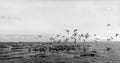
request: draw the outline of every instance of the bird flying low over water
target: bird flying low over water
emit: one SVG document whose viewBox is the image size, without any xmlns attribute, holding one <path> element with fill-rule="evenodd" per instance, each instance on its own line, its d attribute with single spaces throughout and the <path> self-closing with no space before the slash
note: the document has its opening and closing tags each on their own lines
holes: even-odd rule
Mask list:
<svg viewBox="0 0 120 63">
<path fill-rule="evenodd" d="M 75 38 L 71 37 L 69 38 L 73 39 Z"/>
<path fill-rule="evenodd" d="M 43 36 L 40 35 L 37 37 L 41 38 Z"/>
<path fill-rule="evenodd" d="M 61 37 L 66 37 L 64 36 L 63 36 Z"/>
<path fill-rule="evenodd" d="M 111 39 L 115 39 L 112 37 L 111 35 Z"/>
<path fill-rule="evenodd" d="M 77 36 L 77 33 L 75 33 L 71 35 L 76 36 Z"/>
<path fill-rule="evenodd" d="M 73 33 L 74 31 L 74 33 L 78 31 L 78 29 L 74 29 Z"/>
<path fill-rule="evenodd" d="M 106 26 L 111 26 L 111 24 L 107 24 Z"/>
<path fill-rule="evenodd" d="M 56 35 L 56 37 L 59 37 L 61 35 Z"/>
<path fill-rule="evenodd" d="M 94 36 L 97 36 L 95 33 Z"/>
<path fill-rule="evenodd" d="M 66 31 L 69 35 L 70 30 L 67 29 Z"/>
<path fill-rule="evenodd" d="M 118 37 L 118 35 L 120 34 L 116 33 L 115 36 Z"/>
<path fill-rule="evenodd" d="M 97 40 L 101 40 L 99 38 L 95 38 Z"/>
<path fill-rule="evenodd" d="M 52 36 L 50 39 L 51 40 L 55 40 Z"/>
</svg>

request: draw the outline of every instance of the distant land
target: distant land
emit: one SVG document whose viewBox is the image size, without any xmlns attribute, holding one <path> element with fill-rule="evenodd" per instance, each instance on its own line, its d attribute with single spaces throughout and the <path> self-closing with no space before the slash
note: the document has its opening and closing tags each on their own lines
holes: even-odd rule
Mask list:
<svg viewBox="0 0 120 63">
<path fill-rule="evenodd" d="M 48 40 L 50 36 L 48 35 L 43 35 L 41 36 L 45 38 L 40 38 L 39 35 L 0 35 L 0 42 L 18 42 L 22 41 L 23 42 L 36 42 L 47 41 Z"/>
<path fill-rule="evenodd" d="M 41 36 L 43 37 L 39 37 L 39 35 L 35 34 L 37 35 L 31 35 L 33 34 L 29 35 L 0 35 L 0 42 L 21 42 L 19 41 L 24 42 L 49 42 L 50 37 L 52 37 L 56 38 L 56 40 L 62 39 L 63 40 L 65 39 L 63 38 L 58 38 L 54 35 L 46 35 L 48 34 L 44 35 L 46 34 L 42 35 Z M 120 40 L 120 38 L 118 37 L 116 38 L 115 36 L 114 39 L 112 39 L 111 43 L 112 41 L 119 42 Z M 106 38 L 99 38 L 101 39 L 96 41 L 101 42 L 107 41 L 106 40 Z M 92 37 L 91 37 L 87 40 L 90 41 L 94 42 L 95 39 Z M 72 42 L 71 40 L 70 42 Z M 79 40 L 78 42 L 80 42 Z"/>
</svg>

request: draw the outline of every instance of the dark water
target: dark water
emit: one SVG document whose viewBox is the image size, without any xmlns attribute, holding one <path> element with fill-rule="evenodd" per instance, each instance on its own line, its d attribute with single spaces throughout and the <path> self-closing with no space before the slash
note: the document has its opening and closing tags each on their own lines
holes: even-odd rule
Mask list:
<svg viewBox="0 0 120 63">
<path fill-rule="evenodd" d="M 101 51 L 105 52 L 105 54 L 106 52 L 105 57 L 98 57 L 98 59 L 96 58 L 93 60 L 97 59 L 98 63 L 104 63 L 106 62 L 104 61 L 108 61 L 105 63 L 112 63 L 112 62 L 108 62 L 113 60 L 110 60 L 111 58 L 115 61 L 117 62 L 113 62 L 114 63 L 118 63 L 120 60 L 120 42 L 96 42 L 98 43 L 92 42 L 87 42 L 88 44 L 92 44 L 94 49 L 97 49 L 99 53 L 101 53 Z M 75 62 L 77 63 L 86 63 L 82 61 L 86 61 L 87 60 L 82 60 L 85 59 L 85 58 L 82 59 L 80 57 L 74 54 L 73 54 L 59 53 L 58 57 L 55 53 L 51 53 L 51 55 L 50 55 L 45 59 L 49 59 L 47 61 L 51 59 L 51 60 L 56 59 L 56 58 L 65 60 L 66 62 L 64 63 L 75 63 Z M 13 62 L 12 61 L 8 62 L 11 63 L 10 62 L 13 63 L 39 63 L 41 61 L 39 57 L 34 57 L 32 58 L 28 61 L 26 61 L 26 58 L 21 59 L 17 59 L 17 61 Z M 24 42 L 24 44 L 30 44 L 34 45 L 38 44 L 38 45 L 42 43 L 38 42 L 40 43 L 36 42 L 28 43 L 30 42 Z M 113 49 L 112 50 L 111 52 L 103 51 L 107 48 L 105 47 L 109 47 Z M 68 58 L 69 56 L 73 56 L 77 56 L 77 59 L 73 57 L 72 58 Z M 6 62 L 2 61 L 0 62 L 5 63 L 9 63 L 7 62 L 5 61 Z M 55 60 L 51 63 L 56 63 Z M 78 61 L 79 60 L 83 62 L 77 62 L 75 61 Z M 13 43 L 6 43 L 9 44 L 15 44 Z M 66 60 L 62 58 L 64 58 L 68 59 Z M 64 54 L 64 56 L 59 56 L 62 55 L 63 55 Z M 105 55 L 103 54 L 101 54 L 101 55 Z M 88 58 L 86 58 L 86 59 L 90 59 Z M 73 61 L 74 59 L 74 62 L 72 62 Z M 67 56 L 68 56 L 67 58 L 66 56 Z M 70 62 L 68 62 L 69 60 Z M 88 61 L 87 63 L 89 63 Z"/>
</svg>

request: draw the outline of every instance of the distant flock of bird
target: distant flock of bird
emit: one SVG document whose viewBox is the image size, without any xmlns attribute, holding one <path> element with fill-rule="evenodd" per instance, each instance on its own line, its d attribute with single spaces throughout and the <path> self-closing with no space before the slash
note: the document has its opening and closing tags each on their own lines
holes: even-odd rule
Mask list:
<svg viewBox="0 0 120 63">
<path fill-rule="evenodd" d="M 54 37 L 50 37 L 50 39 L 49 40 L 53 42 L 62 42 L 62 39 L 57 40 L 54 38 L 61 37 L 64 39 L 64 42 L 68 42 L 70 40 L 74 40 L 74 43 L 78 41 L 76 40 L 83 40 L 85 43 L 85 39 L 86 41 L 90 36 L 90 34 L 89 33 L 81 34 L 80 34 L 76 31 L 78 31 L 78 29 L 74 29 L 72 33 L 71 37 L 63 36 L 64 35 L 59 35 L 59 34 Z M 96 43 L 98 39 L 99 40 L 101 39 L 96 37 L 98 35 L 96 34 L 92 35 L 96 38 L 94 38 Z M 106 41 L 110 41 L 115 38 L 112 37 L 114 36 L 110 36 L 110 38 L 107 38 Z M 67 29 L 64 31 L 66 31 L 69 36 L 71 31 Z M 115 36 L 116 37 L 118 37 L 120 34 L 116 33 Z M 107 24 L 106 26 L 111 26 L 111 24 Z M 37 37 L 41 38 L 43 37 L 40 35 Z M 37 38 L 37 39 L 38 39 L 39 38 Z"/>
</svg>

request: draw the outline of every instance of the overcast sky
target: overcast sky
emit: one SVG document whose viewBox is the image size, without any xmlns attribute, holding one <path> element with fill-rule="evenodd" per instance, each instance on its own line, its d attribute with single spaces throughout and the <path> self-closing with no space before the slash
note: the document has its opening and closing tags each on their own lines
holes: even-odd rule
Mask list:
<svg viewBox="0 0 120 63">
<path fill-rule="evenodd" d="M 64 33 L 64 30 L 67 29 L 73 30 L 75 28 L 79 29 L 79 32 L 84 33 L 86 32 L 91 33 L 104 34 L 108 32 L 109 30 L 111 33 L 115 33 L 120 32 L 120 1 L 118 0 L 64 0 L 66 1 L 62 0 L 0 0 L 0 34 L 33 34 L 52 33 Z M 111 24 L 111 26 L 107 27 L 106 24 Z"/>
</svg>

